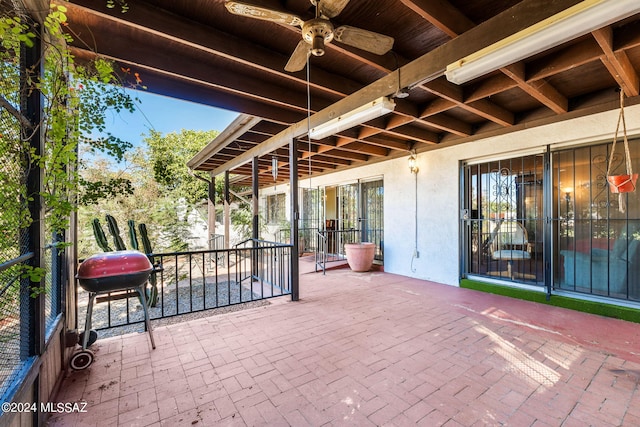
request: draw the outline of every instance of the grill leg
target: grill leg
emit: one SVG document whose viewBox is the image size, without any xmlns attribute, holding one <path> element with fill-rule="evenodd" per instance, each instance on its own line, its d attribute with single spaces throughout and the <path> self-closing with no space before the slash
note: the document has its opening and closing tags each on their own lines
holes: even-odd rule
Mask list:
<svg viewBox="0 0 640 427">
<path fill-rule="evenodd" d="M 152 328 L 150 322 L 149 314 L 146 300 L 145 289 L 146 283 L 141 286 L 137 288 L 137 290 L 140 296 L 140 300 L 142 304 L 144 312 L 146 328 L 149 334 L 150 340 L 152 345 L 152 349 L 156 348 L 153 335 Z"/>
<path fill-rule="evenodd" d="M 82 348 L 86 350 L 89 338 L 91 327 L 92 315 L 93 305 L 97 294 L 93 292 L 89 292 L 88 298 L 88 302 L 87 311 L 85 322 L 85 328 L 83 336 L 83 343 Z"/>
</svg>

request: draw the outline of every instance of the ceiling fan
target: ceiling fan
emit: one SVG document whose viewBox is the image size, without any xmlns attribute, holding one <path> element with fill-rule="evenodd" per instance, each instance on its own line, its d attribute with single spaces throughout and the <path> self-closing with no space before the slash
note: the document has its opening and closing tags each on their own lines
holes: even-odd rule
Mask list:
<svg viewBox="0 0 640 427">
<path fill-rule="evenodd" d="M 234 1 L 226 1 L 225 5 L 229 12 L 237 15 L 300 27 L 302 28 L 302 39 L 298 44 L 286 65 L 285 70 L 289 72 L 296 72 L 304 69 L 309 55 L 322 56 L 325 52 L 324 45 L 335 39 L 340 42 L 353 47 L 380 55 L 387 53 L 393 47 L 394 39 L 388 36 L 362 29 L 345 25 L 335 28 L 329 19 L 334 17 L 341 13 L 350 0 L 309 0 L 316 7 L 315 18 L 304 22 L 300 17 L 286 12 L 278 11 L 246 3 Z"/>
</svg>

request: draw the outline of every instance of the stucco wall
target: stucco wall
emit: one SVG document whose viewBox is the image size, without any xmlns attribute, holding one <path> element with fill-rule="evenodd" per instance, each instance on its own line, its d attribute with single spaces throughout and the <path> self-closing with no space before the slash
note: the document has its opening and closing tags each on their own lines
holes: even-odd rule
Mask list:
<svg viewBox="0 0 640 427">
<path fill-rule="evenodd" d="M 460 162 L 471 159 L 520 155 L 519 151 L 530 150 L 537 147 L 569 145 L 610 140 L 613 136 L 618 115 L 617 110 L 538 127 L 455 146 L 418 154 L 419 172 L 417 176 L 418 252 L 420 257 L 411 262 L 414 251 L 416 193 L 414 179 L 409 170 L 406 157 L 327 175 L 312 178 L 311 187 L 341 184 L 376 177 L 384 177 L 384 237 L 385 246 L 384 259 L 385 271 L 452 285 L 458 285 L 460 272 L 459 211 L 459 190 Z M 640 135 L 640 106 L 636 105 L 625 109 L 629 135 Z M 309 180 L 302 180 L 299 187 L 309 187 Z M 276 191 L 288 191 L 288 186 L 280 186 Z M 272 188 L 266 190 L 264 194 L 272 192 Z"/>
</svg>

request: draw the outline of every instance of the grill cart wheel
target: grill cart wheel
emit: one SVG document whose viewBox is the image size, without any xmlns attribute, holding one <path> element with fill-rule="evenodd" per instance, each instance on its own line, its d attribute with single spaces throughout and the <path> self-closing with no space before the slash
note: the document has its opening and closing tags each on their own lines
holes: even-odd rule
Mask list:
<svg viewBox="0 0 640 427">
<path fill-rule="evenodd" d="M 93 330 L 89 330 L 89 336 L 87 344 L 87 347 L 89 347 L 94 343 L 97 341 L 98 336 L 97 331 Z M 83 345 L 84 333 L 83 331 L 78 337 L 78 343 L 81 347 Z"/>
<path fill-rule="evenodd" d="M 88 350 L 81 350 L 73 355 L 70 361 L 70 367 L 75 370 L 83 370 L 89 367 L 92 363 L 94 359 L 93 351 Z"/>
</svg>

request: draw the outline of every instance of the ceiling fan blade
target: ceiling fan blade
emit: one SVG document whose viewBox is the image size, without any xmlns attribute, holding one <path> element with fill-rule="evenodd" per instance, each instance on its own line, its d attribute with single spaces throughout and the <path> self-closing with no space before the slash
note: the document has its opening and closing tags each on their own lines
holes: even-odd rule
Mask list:
<svg viewBox="0 0 640 427">
<path fill-rule="evenodd" d="M 320 13 L 328 18 L 332 18 L 340 14 L 349 2 L 351 0 L 320 0 L 317 7 L 320 9 Z"/>
<path fill-rule="evenodd" d="M 336 40 L 347 45 L 380 55 L 387 53 L 393 47 L 394 39 L 391 37 L 385 35 L 354 27 L 344 25 L 335 29 L 334 34 L 334 40 Z"/>
<path fill-rule="evenodd" d="M 306 65 L 308 56 L 310 55 L 311 50 L 311 46 L 303 40 L 301 40 L 296 47 L 285 67 L 285 71 L 290 72 L 295 72 L 303 70 Z"/>
<path fill-rule="evenodd" d="M 302 19 L 295 15 L 284 12 L 278 11 L 240 2 L 232 1 L 225 2 L 225 6 L 230 13 L 246 17 L 295 26 L 301 26 L 304 22 Z"/>
</svg>

